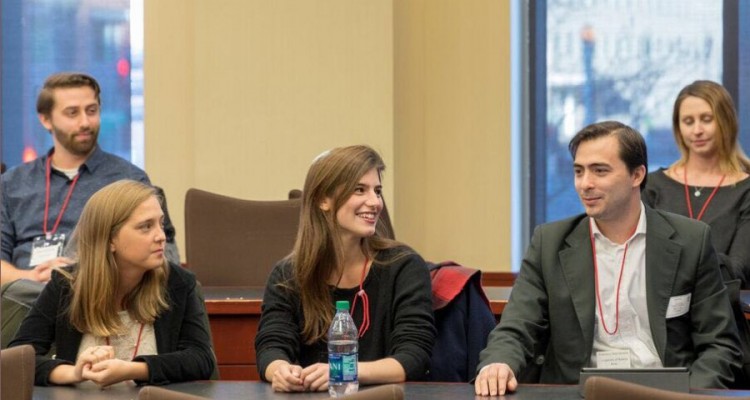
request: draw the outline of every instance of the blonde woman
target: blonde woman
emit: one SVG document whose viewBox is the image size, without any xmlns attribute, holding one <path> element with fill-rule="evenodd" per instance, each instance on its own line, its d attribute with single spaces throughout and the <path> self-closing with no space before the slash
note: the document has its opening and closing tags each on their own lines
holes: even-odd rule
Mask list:
<svg viewBox="0 0 750 400">
<path fill-rule="evenodd" d="M 90 381 L 102 387 L 125 381 L 134 381 L 140 384 L 160 384 L 209 378 L 215 366 L 208 328 L 204 323 L 205 309 L 196 292 L 196 281 L 193 274 L 175 265 L 169 265 L 164 257 L 165 237 L 162 224 L 164 216 L 154 189 L 139 182 L 124 180 L 106 186 L 94 194 L 85 205 L 71 242 L 76 264 L 56 271 L 23 322 L 10 346 L 32 344 L 36 351 L 36 385 L 63 385 Z M 53 357 L 46 355 L 54 343 L 57 354 Z"/>
<path fill-rule="evenodd" d="M 750 180 L 748 176 L 750 161 L 745 155 L 738 141 L 739 132 L 737 115 L 730 95 L 720 84 L 710 81 L 695 81 L 682 89 L 676 99 L 673 111 L 673 134 L 682 157 L 668 167 L 649 173 L 646 186 L 642 193 L 644 203 L 656 209 L 662 209 L 705 222 L 711 226 L 712 241 L 724 270 L 732 275 L 727 279 L 740 279 L 744 288 L 750 287 Z"/>
<path fill-rule="evenodd" d="M 274 391 L 321 391 L 327 389 L 329 376 L 327 355 L 326 334 L 334 314 L 334 301 L 345 300 L 350 302 L 354 320 L 359 329 L 359 383 L 366 384 L 397 382 L 422 378 L 428 370 L 435 334 L 431 305 L 430 277 L 423 259 L 407 246 L 386 238 L 379 218 L 383 207 L 381 177 L 384 165 L 379 155 L 368 146 L 351 146 L 331 150 L 318 157 L 310 167 L 304 186 L 300 225 L 292 254 L 278 263 L 269 277 L 264 296 L 261 320 L 255 343 L 259 373 L 262 379 L 271 383 Z"/>
</svg>

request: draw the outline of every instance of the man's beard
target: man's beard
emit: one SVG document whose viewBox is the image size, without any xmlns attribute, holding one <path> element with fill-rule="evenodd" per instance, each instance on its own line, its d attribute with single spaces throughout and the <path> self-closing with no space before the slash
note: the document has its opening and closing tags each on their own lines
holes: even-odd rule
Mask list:
<svg viewBox="0 0 750 400">
<path fill-rule="evenodd" d="M 77 133 L 70 135 L 65 134 L 56 129 L 53 129 L 53 133 L 58 141 L 66 151 L 77 156 L 85 156 L 91 153 L 91 152 L 97 143 L 98 135 L 98 129 L 92 129 L 87 132 L 91 134 L 90 140 L 81 142 L 76 140 Z"/>
</svg>

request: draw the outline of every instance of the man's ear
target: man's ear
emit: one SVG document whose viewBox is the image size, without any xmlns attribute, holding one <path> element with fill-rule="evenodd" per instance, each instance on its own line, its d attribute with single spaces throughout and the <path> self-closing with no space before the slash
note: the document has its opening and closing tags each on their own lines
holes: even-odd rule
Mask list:
<svg viewBox="0 0 750 400">
<path fill-rule="evenodd" d="M 634 183 L 633 181 L 635 187 L 639 187 L 645 178 L 647 171 L 646 172 L 646 167 L 643 165 L 641 165 L 635 169 L 632 174 L 634 179 Z"/>
<path fill-rule="evenodd" d="M 52 131 L 52 126 L 51 119 L 46 115 L 42 114 L 38 114 L 38 118 L 40 122 L 45 128 L 46 130 L 51 131 Z"/>
</svg>

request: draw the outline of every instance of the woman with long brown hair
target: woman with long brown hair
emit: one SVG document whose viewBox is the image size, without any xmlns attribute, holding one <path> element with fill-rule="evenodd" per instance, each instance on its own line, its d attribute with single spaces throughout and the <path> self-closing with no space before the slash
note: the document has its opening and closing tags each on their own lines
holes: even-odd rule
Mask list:
<svg viewBox="0 0 750 400">
<path fill-rule="evenodd" d="M 644 203 L 656 209 L 662 209 L 703 221 L 710 225 L 713 244 L 717 252 L 724 271 L 733 274 L 726 279 L 740 279 L 744 288 L 750 287 L 750 181 L 748 177 L 750 162 L 738 142 L 739 129 L 737 116 L 731 96 L 720 84 L 710 81 L 695 81 L 682 89 L 676 99 L 673 110 L 673 134 L 682 157 L 667 168 L 662 168 L 649 174 L 642 195 Z"/>
<path fill-rule="evenodd" d="M 331 150 L 316 158 L 309 170 L 304 184 L 300 224 L 293 252 L 277 264 L 269 277 L 265 292 L 261 319 L 255 343 L 260 378 L 272 383 L 275 391 L 322 391 L 328 387 L 328 372 L 326 334 L 334 314 L 334 303 L 339 300 L 348 300 L 352 305 L 353 318 L 359 329 L 359 382 L 365 384 L 397 382 L 422 378 L 428 370 L 435 334 L 431 305 L 431 290 L 429 274 L 424 260 L 406 245 L 384 237 L 379 219 L 383 206 L 381 179 L 384 163 L 374 150 L 366 146 L 351 146 Z"/>
<path fill-rule="evenodd" d="M 72 266 L 54 271 L 51 279 L 24 320 L 10 346 L 32 344 L 36 352 L 36 385 L 73 384 L 90 381 L 102 387 L 125 381 L 140 383 L 159 384 L 209 378 L 215 366 L 208 328 L 205 323 L 205 308 L 198 295 L 194 275 L 179 266 L 168 264 L 164 255 L 166 237 L 163 228 L 164 214 L 154 189 L 140 182 L 121 180 L 98 190 L 86 203 L 71 239 L 72 258 L 78 262 Z M 54 343 L 57 354 L 53 357 L 47 355 Z"/>
</svg>

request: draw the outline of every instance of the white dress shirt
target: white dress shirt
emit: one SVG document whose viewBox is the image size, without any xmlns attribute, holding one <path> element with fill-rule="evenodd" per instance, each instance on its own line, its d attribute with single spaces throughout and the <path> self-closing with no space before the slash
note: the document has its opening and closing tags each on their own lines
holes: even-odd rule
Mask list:
<svg viewBox="0 0 750 400">
<path fill-rule="evenodd" d="M 630 366 L 634 368 L 655 368 L 663 366 L 655 347 L 649 324 L 646 291 L 645 255 L 646 247 L 646 222 L 644 206 L 641 202 L 640 218 L 634 234 L 623 244 L 615 244 L 603 235 L 593 219 L 590 225 L 594 236 L 599 290 L 598 297 L 601 301 L 601 308 L 596 303 L 594 342 L 589 366 L 597 367 L 597 352 L 607 351 L 630 350 Z M 618 293 L 617 286 L 622 268 L 622 279 L 619 292 L 619 319 L 617 315 L 616 298 Z M 602 326 L 602 311 L 604 315 L 604 322 L 609 333 Z M 626 257 L 623 264 L 623 254 Z M 616 332 L 612 333 L 617 328 Z"/>
</svg>

